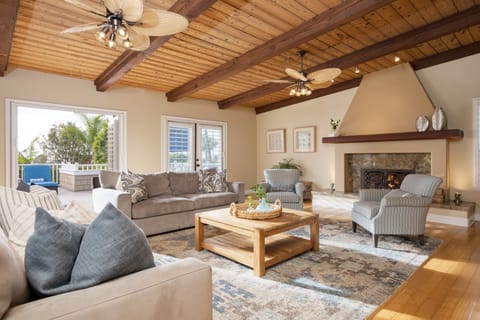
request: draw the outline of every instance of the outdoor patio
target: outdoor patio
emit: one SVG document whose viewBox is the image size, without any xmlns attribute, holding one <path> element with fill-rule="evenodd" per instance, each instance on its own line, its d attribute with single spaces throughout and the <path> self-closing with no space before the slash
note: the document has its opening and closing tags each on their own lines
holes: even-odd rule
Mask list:
<svg viewBox="0 0 480 320">
<path fill-rule="evenodd" d="M 64 205 L 68 204 L 72 199 L 78 203 L 82 206 L 89 209 L 93 210 L 92 196 L 92 192 L 91 190 L 83 191 L 78 191 L 74 192 L 61 187 L 59 187 L 58 190 L 58 194 L 61 201 L 63 205 Z"/>
</svg>

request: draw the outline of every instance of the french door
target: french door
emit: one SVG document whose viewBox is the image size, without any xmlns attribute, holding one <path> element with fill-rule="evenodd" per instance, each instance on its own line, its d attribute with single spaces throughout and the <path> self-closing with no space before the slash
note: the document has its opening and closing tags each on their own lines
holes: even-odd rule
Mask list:
<svg viewBox="0 0 480 320">
<path fill-rule="evenodd" d="M 168 171 L 179 172 L 186 172 L 195 171 L 199 169 L 215 168 L 219 171 L 225 167 L 225 148 L 226 124 L 222 123 L 180 118 L 166 117 L 163 120 L 165 130 L 163 130 L 165 139 L 163 145 L 166 144 L 166 148 L 162 148 L 164 157 L 164 169 Z"/>
</svg>

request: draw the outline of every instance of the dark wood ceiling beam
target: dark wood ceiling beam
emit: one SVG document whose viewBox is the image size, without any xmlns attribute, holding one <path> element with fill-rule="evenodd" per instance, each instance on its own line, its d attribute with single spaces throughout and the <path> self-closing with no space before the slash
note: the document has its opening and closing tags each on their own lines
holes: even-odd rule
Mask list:
<svg viewBox="0 0 480 320">
<path fill-rule="evenodd" d="M 405 33 L 343 56 L 312 67 L 306 70 L 307 73 L 329 67 L 336 67 L 344 69 L 379 58 L 386 55 L 414 47 L 414 46 L 480 23 L 480 6 L 478 6 L 463 12 L 459 13 Z M 264 85 L 237 95 L 233 96 L 218 102 L 219 108 L 223 109 L 249 101 L 282 90 L 290 84 L 274 84 Z"/>
<path fill-rule="evenodd" d="M 122 54 L 100 75 L 94 81 L 97 91 L 105 91 L 119 80 L 133 68 L 151 55 L 174 35 L 167 35 L 169 36 L 154 37 L 150 37 L 150 44 L 149 48 L 143 51 L 137 51 L 127 50 Z M 190 22 L 196 18 L 217 1 L 215 0 L 204 0 L 200 1 L 192 0 L 177 0 L 173 6 L 169 10 L 185 16 L 188 20 Z"/>
<path fill-rule="evenodd" d="M 3 77 L 7 69 L 10 51 L 12 46 L 15 24 L 19 6 L 19 0 L 2 0 L 0 3 L 0 76 Z"/>
<path fill-rule="evenodd" d="M 358 87 L 361 81 L 361 78 L 356 78 L 332 86 L 328 88 L 313 91 L 311 95 L 306 97 L 293 97 L 255 108 L 256 114 L 262 113 L 275 110 L 284 107 L 302 102 L 317 98 L 352 88 Z M 415 61 L 410 63 L 414 70 L 418 70 L 462 58 L 479 53 L 480 53 L 480 42 L 476 42 L 469 45 L 447 51 Z"/>
<path fill-rule="evenodd" d="M 347 0 L 336 6 L 331 8 L 294 28 L 237 57 L 194 79 L 166 93 L 167 101 L 176 101 L 195 92 L 258 64 L 281 53 L 313 39 L 323 34 L 361 17 L 368 13 L 376 10 L 392 2 L 392 0 Z"/>
</svg>

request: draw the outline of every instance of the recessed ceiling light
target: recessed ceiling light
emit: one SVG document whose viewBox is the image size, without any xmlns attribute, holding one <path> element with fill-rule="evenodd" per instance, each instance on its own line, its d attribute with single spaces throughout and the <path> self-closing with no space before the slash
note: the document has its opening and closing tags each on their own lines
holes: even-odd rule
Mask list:
<svg viewBox="0 0 480 320">
<path fill-rule="evenodd" d="M 394 60 L 396 63 L 400 62 L 400 57 L 396 56 L 395 56 Z"/>
<path fill-rule="evenodd" d="M 359 65 L 355 66 L 355 72 L 356 74 L 360 73 L 360 70 L 358 66 Z"/>
</svg>

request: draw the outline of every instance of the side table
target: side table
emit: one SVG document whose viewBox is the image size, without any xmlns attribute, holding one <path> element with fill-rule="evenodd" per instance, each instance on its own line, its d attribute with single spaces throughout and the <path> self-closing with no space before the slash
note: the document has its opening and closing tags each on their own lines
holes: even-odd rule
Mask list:
<svg viewBox="0 0 480 320">
<path fill-rule="evenodd" d="M 299 181 L 302 182 L 305 186 L 305 188 L 303 196 L 303 200 L 311 200 L 312 198 L 312 182 L 310 181 Z"/>
</svg>

